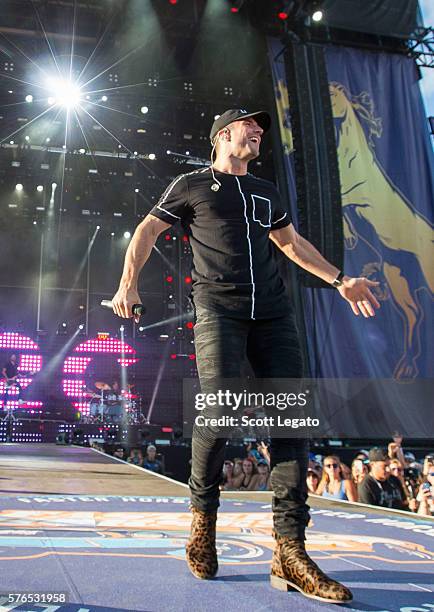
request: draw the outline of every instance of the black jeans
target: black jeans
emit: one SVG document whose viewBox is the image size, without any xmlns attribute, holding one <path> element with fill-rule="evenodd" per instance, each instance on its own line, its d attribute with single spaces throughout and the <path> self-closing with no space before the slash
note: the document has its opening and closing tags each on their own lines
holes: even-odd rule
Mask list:
<svg viewBox="0 0 434 612">
<path fill-rule="evenodd" d="M 194 330 L 197 365 L 200 380 L 216 378 L 240 378 L 242 363 L 247 357 L 257 378 L 300 378 L 303 374 L 303 366 L 297 331 L 292 313 L 279 318 L 263 320 L 240 320 L 213 313 L 202 308 L 197 310 L 197 316 Z M 273 490 L 273 518 L 274 528 L 279 535 L 304 539 L 305 529 L 309 521 L 309 507 L 306 503 L 307 497 L 306 477 L 308 462 L 309 442 L 305 439 L 279 439 L 271 439 L 271 483 Z M 221 479 L 226 439 L 217 437 L 212 428 L 194 426 L 193 430 L 192 451 L 192 468 L 189 482 L 192 504 L 196 508 L 203 511 L 215 511 L 219 505 L 219 486 Z"/>
</svg>

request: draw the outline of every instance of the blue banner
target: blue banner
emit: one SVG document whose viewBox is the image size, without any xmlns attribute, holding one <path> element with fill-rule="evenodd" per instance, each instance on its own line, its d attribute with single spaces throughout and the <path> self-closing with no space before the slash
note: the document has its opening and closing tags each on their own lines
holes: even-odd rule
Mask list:
<svg viewBox="0 0 434 612">
<path fill-rule="evenodd" d="M 404 56 L 355 50 L 342 47 L 329 47 L 325 50 L 339 164 L 342 199 L 342 217 L 345 245 L 345 274 L 364 277 L 381 282 L 375 293 L 381 304 L 375 318 L 356 317 L 337 291 L 325 289 L 303 289 L 308 346 L 313 374 L 320 377 L 343 377 L 392 378 L 400 382 L 410 382 L 418 378 L 432 377 L 434 369 L 433 314 L 434 261 L 433 242 L 434 185 L 434 159 L 414 61 Z M 270 40 L 269 47 L 293 218 L 296 226 L 297 213 L 290 115 L 283 57 L 280 41 Z"/>
</svg>

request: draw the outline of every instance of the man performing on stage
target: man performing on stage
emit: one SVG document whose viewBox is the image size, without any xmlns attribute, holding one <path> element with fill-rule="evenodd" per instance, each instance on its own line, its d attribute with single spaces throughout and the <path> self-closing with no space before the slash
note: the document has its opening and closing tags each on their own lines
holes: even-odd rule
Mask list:
<svg viewBox="0 0 434 612">
<path fill-rule="evenodd" d="M 18 373 L 17 356 L 13 353 L 5 364 L 2 370 L 2 374 L 4 378 L 5 384 L 5 389 L 4 404 L 6 408 L 6 406 L 10 396 L 10 390 L 15 387 L 18 389 L 18 400 L 20 404 L 22 402 L 21 397 L 22 388 L 18 381 Z"/>
<path fill-rule="evenodd" d="M 294 315 L 275 261 L 271 241 L 291 260 L 335 287 L 357 315 L 372 316 L 379 305 L 369 288 L 378 284 L 363 278 L 350 278 L 325 260 L 317 250 L 297 233 L 274 185 L 247 172 L 248 161 L 258 158 L 262 134 L 270 128 L 270 115 L 261 111 L 250 113 L 243 109 L 227 110 L 212 125 L 210 136 L 217 157 L 211 167 L 178 176 L 168 187 L 157 204 L 137 228 L 128 248 L 119 289 L 113 299 L 113 310 L 123 318 L 132 317 L 132 305 L 140 302 L 137 290 L 139 272 L 147 260 L 159 235 L 180 219 L 189 235 L 193 256 L 193 298 L 196 316 L 194 332 L 198 373 L 200 380 L 216 378 L 241 378 L 241 363 L 247 357 L 257 378 L 299 378 L 303 376 L 302 361 Z M 349 589 L 326 576 L 307 554 L 305 548 L 305 529 L 309 520 L 306 480 L 308 461 L 308 444 L 306 439 L 272 439 L 271 444 L 271 482 L 273 490 L 273 521 L 276 544 L 271 567 L 271 585 L 282 590 L 296 589 L 306 596 L 330 603 L 343 603 L 353 599 Z M 190 539 L 187 545 L 187 563 L 195 577 L 206 579 L 214 577 L 218 569 L 215 536 L 219 492 L 226 440 L 218 437 L 212 428 L 195 427 L 193 433 L 191 476 L 189 480 L 193 518 Z"/>
</svg>

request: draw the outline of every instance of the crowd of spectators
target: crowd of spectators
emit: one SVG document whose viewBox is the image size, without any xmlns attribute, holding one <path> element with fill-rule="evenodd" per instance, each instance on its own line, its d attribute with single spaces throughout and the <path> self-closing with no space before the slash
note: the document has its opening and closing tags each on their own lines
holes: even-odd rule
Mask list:
<svg viewBox="0 0 434 612">
<path fill-rule="evenodd" d="M 434 516 L 434 453 L 426 455 L 419 463 L 412 452 L 404 452 L 402 445 L 402 438 L 396 436 L 386 449 L 378 447 L 359 451 L 354 457 L 350 465 L 345 464 L 337 454 L 323 456 L 310 453 L 306 482 L 308 493 L 328 498 L 368 504 L 412 512 L 425 516 Z M 225 460 L 222 474 L 221 489 L 225 491 L 271 491 L 270 476 L 270 454 L 267 444 L 262 442 L 257 444 L 249 443 L 240 457 Z M 115 457 L 159 474 L 164 474 L 164 463 L 162 459 L 157 458 L 157 448 L 150 443 L 144 452 L 139 448 L 132 448 L 128 454 L 122 446 L 118 446 L 110 453 Z M 99 445 L 92 444 L 100 450 Z"/>
<path fill-rule="evenodd" d="M 434 516 L 434 454 L 429 454 L 419 463 L 411 452 L 404 453 L 401 437 L 396 436 L 386 449 L 375 447 L 368 450 L 362 450 L 356 454 L 350 465 L 344 464 L 336 454 L 324 456 L 310 454 L 306 481 L 308 493 L 332 499 L 346 500 L 413 512 L 427 516 Z M 223 469 L 221 489 L 227 491 L 270 491 L 270 457 L 267 445 L 263 442 L 256 445 L 250 444 L 246 446 L 245 456 L 225 460 Z"/>
<path fill-rule="evenodd" d="M 115 457 L 137 466 L 141 467 L 159 474 L 164 474 L 163 462 L 157 458 L 157 450 L 155 446 L 149 443 L 144 453 L 141 448 L 131 448 L 129 455 L 125 450 L 123 446 L 117 446 L 111 454 Z"/>
<path fill-rule="evenodd" d="M 421 462 L 417 462 L 413 453 L 404 453 L 401 445 L 402 439 L 397 437 L 388 446 L 387 450 L 379 447 L 360 451 L 353 460 L 350 467 L 342 463 L 337 455 L 322 457 L 311 454 L 307 478 L 308 493 L 334 499 L 340 499 L 413 512 L 426 516 L 434 516 L 434 454 L 426 455 Z"/>
</svg>

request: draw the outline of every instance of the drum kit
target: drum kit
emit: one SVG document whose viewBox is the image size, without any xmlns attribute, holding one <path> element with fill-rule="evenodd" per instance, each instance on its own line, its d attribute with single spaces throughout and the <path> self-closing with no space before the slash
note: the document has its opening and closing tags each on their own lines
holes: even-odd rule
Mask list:
<svg viewBox="0 0 434 612">
<path fill-rule="evenodd" d="M 84 396 L 90 399 L 89 408 L 89 415 L 82 415 L 82 422 L 91 423 L 106 423 L 117 424 L 124 423 L 130 425 L 140 423 L 141 407 L 141 397 L 134 393 L 133 394 L 134 384 L 128 384 L 125 389 L 121 389 L 114 383 L 112 387 L 107 383 L 102 381 L 98 381 L 94 383 L 96 391 L 86 389 Z"/>
</svg>

